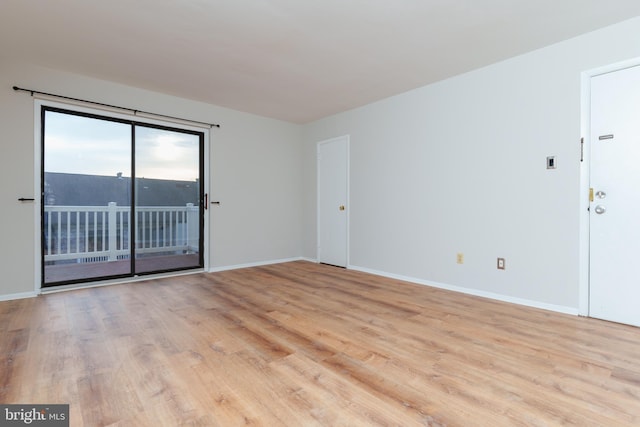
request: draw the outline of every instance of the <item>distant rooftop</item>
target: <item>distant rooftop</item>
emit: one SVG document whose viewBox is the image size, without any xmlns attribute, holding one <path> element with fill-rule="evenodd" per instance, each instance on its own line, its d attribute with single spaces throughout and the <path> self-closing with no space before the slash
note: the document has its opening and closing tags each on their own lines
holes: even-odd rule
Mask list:
<svg viewBox="0 0 640 427">
<path fill-rule="evenodd" d="M 131 181 L 130 177 L 93 175 L 45 172 L 45 205 L 70 206 L 105 206 L 110 202 L 115 202 L 121 206 L 130 206 Z M 199 204 L 199 182 L 140 178 L 136 178 L 135 193 L 138 206 L 184 206 L 188 203 Z"/>
</svg>

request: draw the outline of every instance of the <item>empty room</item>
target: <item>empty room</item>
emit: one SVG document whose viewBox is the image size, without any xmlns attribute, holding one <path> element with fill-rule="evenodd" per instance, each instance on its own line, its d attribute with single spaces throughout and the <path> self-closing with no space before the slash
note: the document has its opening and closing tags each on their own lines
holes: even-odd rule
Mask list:
<svg viewBox="0 0 640 427">
<path fill-rule="evenodd" d="M 301 1 L 287 0 L 84 1 L 1 0 L 0 9 L 0 194 L 3 199 L 0 252 L 0 425 L 103 426 L 640 426 L 640 274 L 631 268 L 640 260 L 640 193 L 640 3 L 635 0 L 506 1 L 502 0 Z"/>
</svg>

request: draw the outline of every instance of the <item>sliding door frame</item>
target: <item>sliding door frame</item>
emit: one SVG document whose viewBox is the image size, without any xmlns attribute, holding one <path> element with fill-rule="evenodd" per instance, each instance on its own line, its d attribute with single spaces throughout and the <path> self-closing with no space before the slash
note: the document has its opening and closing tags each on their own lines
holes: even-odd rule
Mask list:
<svg viewBox="0 0 640 427">
<path fill-rule="evenodd" d="M 157 119 L 130 113 L 124 113 L 118 109 L 89 107 L 80 103 L 59 102 L 45 98 L 36 98 L 34 104 L 34 192 L 36 196 L 34 202 L 34 220 L 35 292 L 63 290 L 69 288 L 99 286 L 148 279 L 154 277 L 170 276 L 208 271 L 209 223 L 207 200 L 209 192 L 209 163 L 210 127 L 182 120 Z M 135 255 L 134 221 L 132 220 L 130 229 L 131 261 L 131 269 L 130 274 L 105 278 L 89 279 L 68 284 L 45 286 L 44 279 L 43 224 L 44 170 L 44 111 L 52 111 L 122 123 L 131 125 L 132 141 L 131 154 L 132 171 L 135 160 L 135 132 L 136 126 L 201 135 L 201 154 L 199 158 L 200 179 L 199 226 L 200 230 L 199 247 L 199 267 L 184 269 L 176 269 L 137 274 L 134 269 Z M 132 209 L 135 201 L 135 188 L 132 188 L 131 199 Z M 130 186 L 135 187 L 133 179 Z"/>
</svg>

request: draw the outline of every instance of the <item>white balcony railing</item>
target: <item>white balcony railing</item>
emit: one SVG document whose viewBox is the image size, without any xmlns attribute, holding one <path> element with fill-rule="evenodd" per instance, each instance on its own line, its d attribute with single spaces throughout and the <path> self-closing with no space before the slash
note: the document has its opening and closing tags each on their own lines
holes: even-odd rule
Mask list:
<svg viewBox="0 0 640 427">
<path fill-rule="evenodd" d="M 130 224 L 135 226 L 135 254 L 184 253 L 196 253 L 199 249 L 199 208 L 190 202 L 187 206 L 143 207 L 136 207 L 135 211 L 136 217 L 135 221 L 131 221 L 131 208 L 127 206 L 119 206 L 114 201 L 106 206 L 44 206 L 44 262 L 72 260 L 79 262 L 101 262 L 128 259 L 131 251 L 130 241 L 131 233 Z"/>
</svg>

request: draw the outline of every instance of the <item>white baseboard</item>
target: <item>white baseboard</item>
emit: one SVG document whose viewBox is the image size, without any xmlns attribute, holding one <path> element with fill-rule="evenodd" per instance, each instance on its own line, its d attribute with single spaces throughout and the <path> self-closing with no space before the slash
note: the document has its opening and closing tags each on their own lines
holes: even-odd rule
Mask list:
<svg viewBox="0 0 640 427">
<path fill-rule="evenodd" d="M 487 298 L 499 301 L 521 305 L 575 316 L 579 315 L 579 309 L 577 308 L 551 304 L 499 294 L 468 288 L 450 285 L 389 273 L 351 265 L 347 266 L 350 269 L 380 276 L 427 286 Z"/>
<path fill-rule="evenodd" d="M 0 301 L 6 301 L 22 299 L 28 298 L 32 298 L 38 296 L 38 293 L 34 291 L 30 292 L 27 292 L 10 294 L 0 295 Z"/>
<path fill-rule="evenodd" d="M 209 269 L 209 272 L 218 272 L 246 268 L 277 264 L 296 261 L 304 261 L 317 262 L 313 260 L 302 257 L 296 257 L 294 258 L 289 258 L 283 259 L 262 261 L 256 262 L 233 265 L 225 266 L 213 267 Z"/>
<path fill-rule="evenodd" d="M 578 308 L 556 305 L 484 291 L 440 283 L 386 272 L 353 265 L 348 265 L 348 269 L 359 271 L 375 275 L 422 285 L 491 299 L 499 301 L 552 311 L 576 316 L 580 314 Z M 210 268 L 208 272 L 216 272 L 269 265 L 277 264 L 296 261 L 305 261 L 317 263 L 317 259 L 302 257 L 296 257 L 294 258 L 280 259 L 217 267 Z M 0 301 L 5 301 L 37 297 L 39 292 L 28 292 L 0 295 Z M 108 283 L 111 284 L 118 284 L 124 282 Z M 144 277 L 138 280 L 145 280 Z"/>
</svg>

